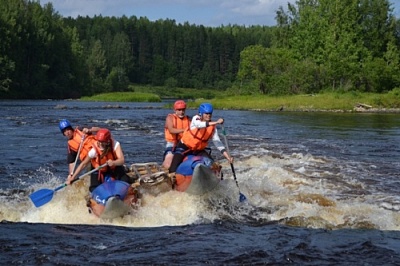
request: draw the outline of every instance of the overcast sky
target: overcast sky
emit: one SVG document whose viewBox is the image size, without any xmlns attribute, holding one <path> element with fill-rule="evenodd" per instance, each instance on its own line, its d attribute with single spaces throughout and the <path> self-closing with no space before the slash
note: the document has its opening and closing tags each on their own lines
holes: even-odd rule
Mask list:
<svg viewBox="0 0 400 266">
<path fill-rule="evenodd" d="M 276 25 L 275 16 L 277 10 L 281 5 L 287 10 L 287 2 L 295 3 L 295 0 L 40 0 L 41 5 L 52 1 L 55 11 L 64 17 L 70 16 L 75 18 L 79 15 L 92 17 L 96 15 L 120 17 L 124 15 L 128 17 L 135 16 L 138 18 L 145 17 L 152 21 L 160 19 L 172 19 L 179 23 L 189 22 L 191 24 L 201 25 L 214 27 L 231 24 L 246 25 L 262 25 L 271 26 Z M 395 14 L 398 19 L 400 16 L 400 0 L 391 0 L 395 9 Z"/>
</svg>

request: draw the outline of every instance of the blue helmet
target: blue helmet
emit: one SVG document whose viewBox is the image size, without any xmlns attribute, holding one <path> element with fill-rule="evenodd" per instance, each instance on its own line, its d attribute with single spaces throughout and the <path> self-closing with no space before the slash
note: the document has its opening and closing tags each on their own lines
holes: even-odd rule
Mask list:
<svg viewBox="0 0 400 266">
<path fill-rule="evenodd" d="M 60 121 L 59 124 L 59 128 L 61 132 L 62 134 L 63 132 L 66 128 L 72 128 L 72 126 L 70 122 L 68 120 L 64 119 Z"/>
<path fill-rule="evenodd" d="M 199 110 L 198 111 L 200 115 L 202 115 L 206 113 L 211 113 L 212 115 L 213 111 L 213 106 L 209 103 L 203 103 L 199 106 Z"/>
</svg>

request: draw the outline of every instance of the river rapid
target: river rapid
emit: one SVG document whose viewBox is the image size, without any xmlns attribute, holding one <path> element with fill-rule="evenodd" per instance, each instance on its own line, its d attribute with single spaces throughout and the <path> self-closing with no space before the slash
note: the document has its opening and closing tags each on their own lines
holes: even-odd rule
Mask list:
<svg viewBox="0 0 400 266">
<path fill-rule="evenodd" d="M 85 205 L 88 177 L 55 193 L 51 202 L 39 208 L 34 207 L 28 196 L 33 192 L 43 188 L 53 189 L 64 183 L 68 173 L 66 161 L 66 141 L 58 129 L 58 122 L 66 117 L 74 126 L 98 126 L 110 129 L 114 138 L 121 143 L 127 165 L 146 162 L 161 162 L 164 148 L 163 131 L 165 116 L 172 111 L 163 107 L 168 103 L 127 103 L 56 101 L 1 101 L 0 116 L 2 147 L 0 151 L 3 162 L 0 168 L 0 260 L 5 264 L 42 265 L 202 265 L 206 264 L 217 265 L 400 265 L 400 146 L 400 114 L 266 112 L 252 111 L 214 110 L 213 119 L 224 118 L 230 151 L 235 159 L 234 164 L 238 185 L 234 181 L 230 166 L 212 145 L 212 154 L 223 166 L 224 179 L 216 190 L 207 195 L 197 196 L 157 187 L 143 194 L 140 207 L 130 215 L 112 220 L 101 220 L 89 213 Z M 239 189 L 247 198 L 247 202 L 239 202 Z M 189 108 L 186 113 L 192 117 L 197 111 Z"/>
</svg>

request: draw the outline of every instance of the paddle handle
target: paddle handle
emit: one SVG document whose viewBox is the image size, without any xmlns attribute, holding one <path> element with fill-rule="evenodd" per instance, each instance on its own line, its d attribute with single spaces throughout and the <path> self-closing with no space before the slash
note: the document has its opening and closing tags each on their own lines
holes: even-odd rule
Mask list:
<svg viewBox="0 0 400 266">
<path fill-rule="evenodd" d="M 107 166 L 107 163 L 105 163 L 101 165 L 96 168 L 91 170 L 92 171 L 86 172 L 86 173 L 82 175 L 77 178 L 76 178 L 70 182 L 71 185 L 75 182 L 79 180 L 85 176 L 90 174 L 94 172 L 99 170 L 104 167 Z"/>
</svg>

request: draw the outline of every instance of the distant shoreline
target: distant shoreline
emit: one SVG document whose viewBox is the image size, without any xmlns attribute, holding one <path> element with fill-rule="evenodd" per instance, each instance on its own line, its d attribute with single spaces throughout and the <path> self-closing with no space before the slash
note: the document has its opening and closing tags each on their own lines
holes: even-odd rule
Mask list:
<svg viewBox="0 0 400 266">
<path fill-rule="evenodd" d="M 254 111 L 267 112 L 315 112 L 336 113 L 390 113 L 395 114 L 400 113 L 400 108 L 373 108 L 367 109 L 355 108 L 351 110 L 336 110 L 330 109 L 332 110 L 326 109 L 287 109 L 283 108 L 272 110 L 274 109 L 261 109 L 258 108 L 254 109 L 239 109 L 242 110 Z M 229 110 L 231 109 L 227 109 L 225 110 Z"/>
<path fill-rule="evenodd" d="M 310 112 L 333 113 L 361 113 L 396 114 L 400 113 L 400 90 L 382 94 L 374 93 L 346 92 L 345 93 L 329 92 L 318 94 L 296 95 L 269 96 L 265 95 L 228 95 L 220 92 L 209 99 L 198 97 L 192 99 L 187 96 L 169 95 L 168 99 L 183 99 L 187 101 L 188 109 L 196 109 L 203 102 L 210 102 L 216 110 L 239 110 L 269 112 Z M 98 101 L 115 102 L 106 108 L 123 108 L 117 103 L 128 102 L 162 102 L 161 92 L 155 91 L 149 92 L 148 87 L 146 92 L 116 92 L 96 95 L 89 97 L 82 97 L 79 101 Z M 202 94 L 200 90 L 190 90 L 192 96 L 198 96 Z M 172 108 L 172 101 L 165 104 L 163 108 Z"/>
</svg>

